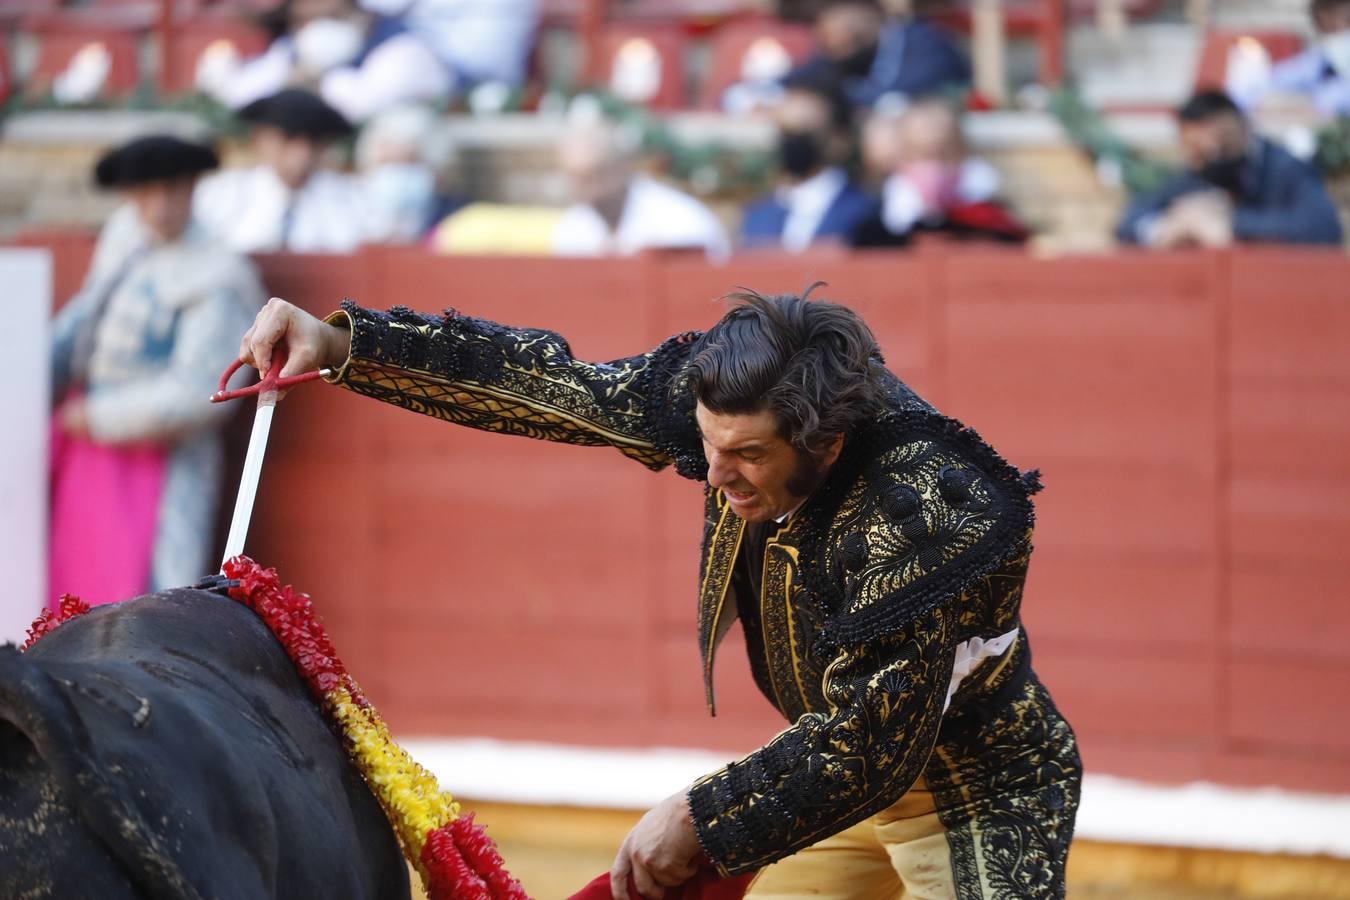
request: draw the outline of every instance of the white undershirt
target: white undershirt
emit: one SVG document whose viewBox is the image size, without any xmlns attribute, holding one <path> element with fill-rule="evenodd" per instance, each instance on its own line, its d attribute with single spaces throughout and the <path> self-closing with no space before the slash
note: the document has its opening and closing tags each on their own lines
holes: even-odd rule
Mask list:
<svg viewBox="0 0 1350 900">
<path fill-rule="evenodd" d="M 1009 632 L 988 640 L 973 638 L 957 645 L 956 649 L 954 667 L 947 691 L 944 707 L 944 714 L 963 681 L 973 673 L 980 663 L 989 658 L 1002 656 L 1013 644 L 1019 632 L 1020 628 L 1015 628 Z"/>
</svg>

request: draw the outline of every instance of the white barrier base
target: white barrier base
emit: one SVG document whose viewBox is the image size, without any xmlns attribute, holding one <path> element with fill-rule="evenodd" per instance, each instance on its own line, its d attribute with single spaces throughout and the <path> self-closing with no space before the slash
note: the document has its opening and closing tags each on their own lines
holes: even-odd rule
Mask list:
<svg viewBox="0 0 1350 900">
<path fill-rule="evenodd" d="M 1350 795 L 1318 795 L 1267 788 L 1237 788 L 1201 783 L 1178 786 L 1152 785 L 1111 776 L 1087 774 L 1075 834 L 1076 838 L 1113 843 L 1179 846 L 1233 851 L 1350 857 Z M 644 810 L 736 757 L 732 754 L 684 749 L 604 749 L 477 739 L 419 739 L 400 741 L 412 757 L 437 775 L 443 787 L 456 795 L 491 802 Z"/>
</svg>

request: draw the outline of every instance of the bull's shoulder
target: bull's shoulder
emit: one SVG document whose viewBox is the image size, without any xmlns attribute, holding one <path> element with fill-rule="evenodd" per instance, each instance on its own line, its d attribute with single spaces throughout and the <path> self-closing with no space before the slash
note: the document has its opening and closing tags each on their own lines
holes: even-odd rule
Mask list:
<svg viewBox="0 0 1350 900">
<path fill-rule="evenodd" d="M 0 647 L 0 760 L 22 759 L 22 765 L 0 765 L 0 846 L 11 846 L 5 828 L 32 829 L 35 798 L 46 805 L 46 851 L 22 871 L 0 865 L 0 896 L 120 897 L 127 896 L 217 897 L 227 900 L 273 896 L 270 885 L 287 884 L 286 896 L 326 896 L 338 872 L 348 897 L 407 896 L 407 872 L 393 831 L 334 731 L 270 629 L 242 603 L 206 591 L 175 590 L 96 608 L 62 623 L 23 653 Z M 80 855 L 91 836 L 131 895 L 106 884 L 61 879 L 90 870 L 91 862 Z M 57 838 L 56 821 L 68 824 L 72 840 Z M 58 888 L 34 894 L 40 884 Z M 284 845 L 271 837 L 289 835 Z"/>
<path fill-rule="evenodd" d="M 184 664 L 226 676 L 241 673 L 285 683 L 298 676 L 268 626 L 249 608 L 216 592 L 181 587 L 120 602 L 98 606 L 53 630 L 27 652 L 34 659 L 61 659 L 93 664 L 106 660 L 160 659 L 170 655 Z"/>
</svg>

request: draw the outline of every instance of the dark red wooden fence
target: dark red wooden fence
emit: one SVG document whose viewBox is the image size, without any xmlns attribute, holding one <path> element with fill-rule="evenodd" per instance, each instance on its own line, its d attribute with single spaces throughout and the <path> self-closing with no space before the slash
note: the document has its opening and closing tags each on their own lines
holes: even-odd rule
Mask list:
<svg viewBox="0 0 1350 900">
<path fill-rule="evenodd" d="M 1350 791 L 1350 717 L 1343 713 L 1350 676 L 1350 593 L 1342 579 L 1350 548 L 1350 257 L 1285 249 L 1040 260 L 1017 253 L 936 249 L 910 254 L 747 257 L 722 268 L 682 257 L 605 261 L 443 258 L 410 251 L 372 250 L 346 257 L 260 257 L 269 290 L 322 314 L 346 295 L 369 305 L 459 310 L 512 323 L 558 329 L 582 358 L 612 358 L 649 348 L 674 331 L 708 326 L 723 310 L 715 298 L 741 284 L 766 292 L 799 290 L 819 278 L 830 283 L 820 294 L 854 304 L 873 326 L 893 368 L 940 407 L 978 429 L 1016 465 L 1043 470 L 1037 543 L 1024 609 L 1039 672 L 1077 729 L 1090 770 L 1167 781 L 1194 779 Z M 736 633 L 718 657 L 719 717 L 703 712 L 693 620 L 701 498 L 698 487 L 671 474 L 652 475 L 613 452 L 548 445 L 454 428 L 325 386 L 301 388 L 280 410 L 265 471 L 249 550 L 315 596 L 350 664 L 401 734 L 469 735 L 607 745 L 687 745 L 746 751 L 782 726 L 751 685 Z M 46 239 L 57 254 L 57 291 L 64 299 L 84 271 L 88 241 Z"/>
</svg>

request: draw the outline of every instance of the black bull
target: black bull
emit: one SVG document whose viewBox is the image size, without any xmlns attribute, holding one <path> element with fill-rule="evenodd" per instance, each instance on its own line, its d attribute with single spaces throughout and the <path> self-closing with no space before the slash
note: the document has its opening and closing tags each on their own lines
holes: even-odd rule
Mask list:
<svg viewBox="0 0 1350 900">
<path fill-rule="evenodd" d="M 0 647 L 0 898 L 57 898 L 61 900 L 141 898 L 408 898 L 410 881 L 397 841 L 384 815 L 269 629 L 248 609 L 217 594 L 183 588 L 97 609 L 66 622 L 22 654 L 10 646 Z"/>
</svg>

